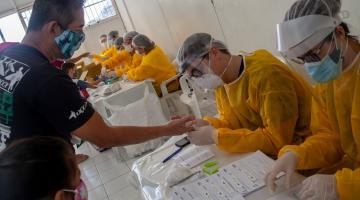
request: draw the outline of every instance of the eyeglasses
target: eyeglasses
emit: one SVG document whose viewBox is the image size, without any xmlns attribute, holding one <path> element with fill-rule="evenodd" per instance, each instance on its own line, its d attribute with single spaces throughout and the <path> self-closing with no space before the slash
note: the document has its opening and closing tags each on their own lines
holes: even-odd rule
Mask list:
<svg viewBox="0 0 360 200">
<path fill-rule="evenodd" d="M 205 54 L 205 55 L 201 57 L 201 59 L 198 64 L 195 65 L 192 69 L 190 73 L 190 76 L 193 77 L 197 78 L 202 76 L 204 74 L 203 71 L 202 71 L 198 69 L 202 69 L 205 67 L 201 65 L 203 65 L 203 60 L 208 57 L 208 54 Z"/>
<path fill-rule="evenodd" d="M 300 64 L 310 63 L 317 62 L 321 61 L 321 57 L 320 59 L 319 54 L 322 48 L 326 41 L 323 41 L 317 49 L 313 50 L 311 50 L 304 55 L 304 56 L 294 59 L 291 60 L 294 62 Z"/>
</svg>

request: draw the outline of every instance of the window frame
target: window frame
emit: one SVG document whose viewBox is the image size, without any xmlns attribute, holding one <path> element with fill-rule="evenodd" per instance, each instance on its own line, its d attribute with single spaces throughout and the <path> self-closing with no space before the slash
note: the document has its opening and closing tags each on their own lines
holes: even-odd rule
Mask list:
<svg viewBox="0 0 360 200">
<path fill-rule="evenodd" d="M 116 2 L 114 0 L 110 0 L 111 6 L 113 7 L 114 11 L 114 15 L 112 16 L 107 17 L 103 19 L 101 19 L 93 23 L 91 23 L 85 24 L 84 28 L 87 28 L 95 26 L 98 24 L 100 24 L 114 19 L 120 16 L 119 11 L 118 11 Z M 25 30 L 26 31 L 28 26 L 23 16 L 23 13 L 27 11 L 32 10 L 33 4 L 32 4 L 25 6 L 17 11 L 17 12 Z M 91 6 L 107 0 L 99 0 L 99 1 L 90 5 Z M 84 18 L 87 16 L 86 12 L 84 12 Z M 30 16 L 29 19 L 30 21 Z M 85 10 L 85 7 L 84 8 Z"/>
</svg>

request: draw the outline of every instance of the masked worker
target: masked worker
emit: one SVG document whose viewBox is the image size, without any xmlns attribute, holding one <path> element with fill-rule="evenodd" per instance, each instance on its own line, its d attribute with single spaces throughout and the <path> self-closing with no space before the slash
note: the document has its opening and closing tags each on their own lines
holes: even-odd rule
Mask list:
<svg viewBox="0 0 360 200">
<path fill-rule="evenodd" d="M 133 38 L 132 45 L 135 50 L 136 54 L 142 56 L 142 60 L 139 65 L 131 69 L 127 73 L 127 79 L 134 81 L 142 81 L 148 79 L 152 79 L 155 81 L 154 86 L 159 95 L 160 93 L 160 85 L 165 81 L 171 78 L 176 75 L 176 71 L 174 67 L 167 56 L 159 46 L 158 46 L 145 35 L 139 34 Z M 178 87 L 178 83 L 177 85 L 175 81 L 174 84 L 170 86 L 170 90 L 176 90 Z"/>
<path fill-rule="evenodd" d="M 244 153 L 260 150 L 269 155 L 277 155 L 278 151 L 286 144 L 299 144 L 309 133 L 311 100 L 310 87 L 302 78 L 292 72 L 289 67 L 265 50 L 259 50 L 250 54 L 232 55 L 224 44 L 220 41 L 213 39 L 211 35 L 204 33 L 196 33 L 187 38 L 182 45 L 177 56 L 178 63 L 182 71 L 200 87 L 204 89 L 215 90 L 217 106 L 220 118 L 206 117 L 193 123 L 199 129 L 188 134 L 191 142 L 197 145 L 217 144 L 219 148 L 228 152 Z"/>
<path fill-rule="evenodd" d="M 119 39 L 119 32 L 117 31 L 110 31 L 107 38 L 108 47 L 114 46 L 115 45 L 115 41 L 118 37 Z"/>
<path fill-rule="evenodd" d="M 94 61 L 100 63 L 101 63 L 116 55 L 117 51 L 115 45 L 114 46 L 114 42 L 119 36 L 119 35 L 118 31 L 110 31 L 108 35 L 102 34 L 100 37 L 100 44 L 101 46 L 104 50 L 99 54 L 94 54 L 91 56 Z"/>
<path fill-rule="evenodd" d="M 141 56 L 136 54 L 134 49 L 132 46 L 132 41 L 134 37 L 139 34 L 135 31 L 132 31 L 124 34 L 122 46 L 124 47 L 124 50 L 122 50 L 109 59 L 103 62 L 102 61 L 102 66 L 115 71 L 118 77 L 120 77 L 124 74 L 130 69 L 134 66 L 138 66 L 141 62 L 142 58 Z"/>
<path fill-rule="evenodd" d="M 114 42 L 114 44 L 118 52 L 122 51 L 123 49 L 124 51 L 123 42 L 123 37 L 121 37 L 117 38 Z"/>
<path fill-rule="evenodd" d="M 290 145 L 283 147 L 279 153 L 279 158 L 266 179 L 267 185 L 275 191 L 275 175 L 282 171 L 286 173 L 287 186 L 291 185 L 290 180 L 296 169 L 304 170 L 309 169 L 321 169 L 320 173 L 331 175 L 314 175 L 304 180 L 297 196 L 301 199 L 340 199 L 344 200 L 353 199 L 360 194 L 360 156 L 359 152 L 360 130 L 360 45 L 358 39 L 350 35 L 348 27 L 339 16 L 342 1 L 336 0 L 299 0 L 294 3 L 286 14 L 284 22 L 278 25 L 278 38 L 279 50 L 289 59 L 294 59 L 303 63 L 310 76 L 317 82 L 312 106 L 311 127 L 312 135 L 299 145 Z"/>
<path fill-rule="evenodd" d="M 105 50 L 108 48 L 108 42 L 107 35 L 106 34 L 102 34 L 101 36 L 100 34 L 99 40 L 100 44 L 104 51 Z"/>
<path fill-rule="evenodd" d="M 123 42 L 123 38 L 121 37 L 120 37 L 116 39 L 113 44 L 116 49 L 116 53 L 111 57 L 107 59 L 101 63 L 104 68 L 108 68 L 107 69 L 116 71 L 119 67 L 120 70 L 123 69 L 126 63 L 125 61 L 128 60 L 129 55 L 128 54 L 125 50 L 124 52 Z"/>
</svg>

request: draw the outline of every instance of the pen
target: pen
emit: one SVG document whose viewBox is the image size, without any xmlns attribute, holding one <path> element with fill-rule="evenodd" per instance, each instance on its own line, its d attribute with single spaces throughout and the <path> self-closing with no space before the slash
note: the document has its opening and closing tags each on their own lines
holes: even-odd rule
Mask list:
<svg viewBox="0 0 360 200">
<path fill-rule="evenodd" d="M 182 150 L 182 148 L 180 148 L 178 149 L 170 155 L 163 160 L 162 163 L 164 163 L 168 161 Z"/>
</svg>

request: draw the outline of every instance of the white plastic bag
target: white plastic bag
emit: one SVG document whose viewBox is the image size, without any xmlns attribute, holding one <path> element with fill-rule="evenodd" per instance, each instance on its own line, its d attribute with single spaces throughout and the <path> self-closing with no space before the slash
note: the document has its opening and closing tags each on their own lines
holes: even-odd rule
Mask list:
<svg viewBox="0 0 360 200">
<path fill-rule="evenodd" d="M 107 96 L 112 94 L 120 90 L 121 90 L 121 86 L 120 82 L 116 82 L 112 84 L 107 86 L 106 89 L 102 91 L 102 96 Z"/>
<path fill-rule="evenodd" d="M 146 86 L 143 98 L 139 100 L 125 106 L 114 105 L 110 105 L 104 102 L 105 108 L 110 112 L 108 112 L 111 116 L 107 119 L 111 125 L 116 126 L 126 125 L 129 126 L 151 126 L 162 125 L 166 123 L 167 121 L 163 113 L 161 105 L 159 100 L 156 94 L 150 93 L 148 88 Z M 146 152 L 156 149 L 164 143 L 168 137 L 161 137 L 163 138 L 154 139 L 143 143 L 132 145 L 125 146 L 127 156 L 131 158 L 141 155 Z"/>
</svg>

